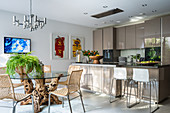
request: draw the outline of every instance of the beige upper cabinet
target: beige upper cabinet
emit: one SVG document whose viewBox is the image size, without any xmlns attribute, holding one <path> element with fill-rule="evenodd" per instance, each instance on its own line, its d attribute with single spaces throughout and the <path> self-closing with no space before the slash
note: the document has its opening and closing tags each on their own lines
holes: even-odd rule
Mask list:
<svg viewBox="0 0 170 113">
<path fill-rule="evenodd" d="M 137 24 L 136 27 L 136 47 L 134 48 L 144 48 L 144 23 L 140 24 Z"/>
<path fill-rule="evenodd" d="M 125 42 L 126 44 L 125 33 L 125 27 L 119 27 L 121 28 L 117 28 L 116 31 L 116 49 L 125 49 L 126 45 Z"/>
<path fill-rule="evenodd" d="M 156 18 L 154 19 L 145 21 L 144 29 L 145 27 L 144 32 L 144 36 L 147 38 L 160 38 L 160 26 L 161 22 L 160 18 Z"/>
<path fill-rule="evenodd" d="M 162 27 L 163 37 L 169 37 L 170 35 L 170 16 L 165 16 L 167 17 L 162 17 Z"/>
<path fill-rule="evenodd" d="M 93 32 L 93 50 L 99 51 L 99 54 L 102 55 L 103 55 L 103 45 L 102 47 L 103 43 L 102 45 L 103 41 L 103 37 L 102 39 L 103 32 L 102 34 L 102 29 L 98 29 L 94 31 Z"/>
<path fill-rule="evenodd" d="M 125 35 L 126 39 L 126 49 L 134 49 L 136 44 L 134 43 L 136 43 L 135 38 L 136 37 L 135 34 L 135 25 L 130 25 L 132 26 L 127 26 L 126 29 L 125 33 L 126 31 L 126 37 Z"/>
<path fill-rule="evenodd" d="M 113 49 L 113 27 L 106 27 L 108 28 L 103 28 L 103 47 L 104 51 L 106 49 Z"/>
</svg>

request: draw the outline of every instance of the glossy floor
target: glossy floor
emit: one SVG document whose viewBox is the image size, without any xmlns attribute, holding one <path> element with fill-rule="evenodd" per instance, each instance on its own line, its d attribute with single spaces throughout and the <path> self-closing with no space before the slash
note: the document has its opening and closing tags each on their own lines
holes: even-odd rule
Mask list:
<svg viewBox="0 0 170 113">
<path fill-rule="evenodd" d="M 109 99 L 108 96 L 107 96 L 103 94 L 96 94 L 91 92 L 85 91 L 83 91 L 83 98 L 85 106 L 86 112 L 89 113 L 149 113 L 148 104 L 144 103 L 142 103 L 130 109 L 126 107 L 126 99 L 119 100 L 115 102 L 110 104 L 108 100 Z M 12 111 L 12 104 L 11 100 L 6 100 L 4 101 L 0 101 L 0 113 L 11 113 Z M 52 105 L 51 108 L 51 113 L 69 113 L 69 107 L 66 99 L 65 102 L 64 108 L 61 107 L 61 105 Z M 83 113 L 83 110 L 79 98 L 72 100 L 71 102 L 73 110 L 73 113 Z M 167 99 L 167 100 L 161 103 L 160 105 L 160 109 L 154 113 L 170 113 L 170 99 Z M 31 113 L 32 108 L 31 105 L 27 105 L 21 106 L 18 104 L 16 109 L 16 113 Z M 43 113 L 47 113 L 47 106 L 41 106 L 42 111 L 40 112 Z M 20 91 L 18 92 L 23 92 L 22 89 L 22 88 L 16 90 Z"/>
</svg>

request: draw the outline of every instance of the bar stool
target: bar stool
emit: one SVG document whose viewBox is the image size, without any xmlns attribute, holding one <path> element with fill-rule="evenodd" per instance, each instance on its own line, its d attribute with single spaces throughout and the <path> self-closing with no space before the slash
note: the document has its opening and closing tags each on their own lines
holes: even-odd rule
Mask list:
<svg viewBox="0 0 170 113">
<path fill-rule="evenodd" d="M 129 99 L 128 103 L 128 107 L 130 108 L 135 105 L 139 103 L 140 103 L 141 99 L 143 95 L 144 94 L 141 94 L 143 90 L 143 88 L 141 88 L 141 83 L 145 83 L 150 85 L 150 94 L 149 97 L 150 95 L 149 102 L 149 110 L 150 108 L 149 112 L 152 113 L 159 109 L 158 102 L 158 97 L 156 85 L 156 80 L 149 79 L 149 70 L 147 69 L 139 69 L 133 68 L 133 81 L 139 83 L 140 83 L 140 87 L 138 88 L 140 88 L 139 92 L 140 96 L 139 94 L 140 101 L 135 103 L 136 104 L 130 105 L 131 91 L 132 86 L 131 84 L 130 91 L 130 95 L 128 101 Z M 155 109 L 153 111 L 151 108 L 151 98 L 152 100 L 151 95 L 152 91 L 151 90 L 152 89 L 151 86 L 152 84 L 154 88 L 154 83 L 155 85 L 155 90 L 156 94 L 155 92 L 156 99 L 154 100 L 157 100 L 157 105 Z"/>
<path fill-rule="evenodd" d="M 110 97 L 109 102 L 111 103 L 116 101 L 118 100 L 112 100 L 114 101 L 111 100 L 112 96 L 111 96 L 113 84 L 114 84 L 114 80 L 120 80 L 124 81 L 124 95 L 125 93 L 126 83 L 127 85 L 127 89 L 128 89 L 128 85 L 127 72 L 126 68 L 122 68 L 116 67 L 114 69 L 114 75 L 113 73 L 114 76 L 111 81 L 110 92 Z M 121 88 L 120 90 L 120 95 L 121 93 Z M 127 91 L 128 94 L 128 90 Z"/>
</svg>

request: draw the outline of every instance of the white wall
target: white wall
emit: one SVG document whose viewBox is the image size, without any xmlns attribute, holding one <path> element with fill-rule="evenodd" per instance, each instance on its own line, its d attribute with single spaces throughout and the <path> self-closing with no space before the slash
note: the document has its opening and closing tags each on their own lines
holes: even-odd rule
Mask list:
<svg viewBox="0 0 170 113">
<path fill-rule="evenodd" d="M 41 61 L 43 61 L 44 64 L 51 64 L 52 66 L 52 70 L 59 71 L 63 71 L 67 70 L 68 66 L 71 62 L 75 62 L 75 60 L 51 60 L 50 57 L 50 38 L 51 38 L 50 34 L 53 33 L 65 34 L 77 36 L 81 36 L 85 37 L 85 49 L 89 49 L 92 50 L 93 48 L 93 38 L 92 40 L 93 35 L 92 34 L 93 28 L 90 28 L 76 25 L 60 22 L 52 20 L 48 20 L 47 23 L 43 29 L 39 29 L 35 31 L 31 32 L 28 30 L 22 28 L 22 26 L 18 27 L 17 27 L 12 24 L 12 16 L 16 15 L 19 20 L 23 21 L 23 15 L 9 12 L 4 11 L 0 11 L 0 57 L 0 62 L 6 62 L 6 60 L 2 58 L 3 54 L 3 40 L 4 36 L 11 36 L 25 38 L 30 38 L 31 40 L 32 45 L 31 47 L 32 51 L 36 51 L 35 52 L 31 54 L 38 56 Z"/>
</svg>

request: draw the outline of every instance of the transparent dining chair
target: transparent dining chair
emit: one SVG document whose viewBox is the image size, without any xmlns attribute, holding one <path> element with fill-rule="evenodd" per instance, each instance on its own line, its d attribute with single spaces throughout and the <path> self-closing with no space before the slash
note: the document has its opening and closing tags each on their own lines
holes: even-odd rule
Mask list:
<svg viewBox="0 0 170 113">
<path fill-rule="evenodd" d="M 83 103 L 82 94 L 80 88 L 80 81 L 83 70 L 79 70 L 75 71 L 72 71 L 68 81 L 68 84 L 66 86 L 68 87 L 60 89 L 49 93 L 49 97 L 48 108 L 48 113 L 50 113 L 50 99 L 51 95 L 54 95 L 62 97 L 62 107 L 64 107 L 64 97 L 67 97 L 70 109 L 70 112 L 72 113 L 72 109 L 70 101 L 80 96 L 81 102 L 83 107 L 84 113 L 85 111 L 84 105 Z M 71 99 L 70 98 L 70 94 L 74 94 L 72 93 L 77 93 L 80 95 L 76 97 L 75 97 Z"/>
<path fill-rule="evenodd" d="M 32 95 L 30 94 L 14 93 L 14 88 L 10 78 L 9 75 L 5 74 L 0 74 L 0 100 L 7 99 L 13 99 L 13 111 L 11 112 L 15 113 L 15 109 L 18 102 L 22 101 L 29 97 L 32 97 L 32 105 L 33 113 L 34 113 L 34 108 L 33 101 L 34 103 Z"/>
<path fill-rule="evenodd" d="M 140 103 L 141 99 L 143 95 L 143 91 L 142 93 L 143 90 L 141 86 L 141 83 L 146 83 L 147 85 L 149 84 L 150 86 L 149 87 L 150 91 L 149 96 L 149 112 L 152 113 L 159 109 L 158 102 L 158 94 L 156 84 L 156 80 L 154 79 L 150 79 L 149 72 L 149 70 L 147 69 L 143 69 L 133 68 L 133 81 L 138 82 L 140 84 L 139 88 L 139 92 L 140 96 L 139 94 L 140 101 L 136 103 L 130 105 L 131 91 L 131 90 L 130 91 L 130 95 L 128 101 L 129 105 L 129 109 L 130 108 L 135 105 Z M 151 104 L 152 104 L 151 101 L 153 100 L 157 101 L 157 105 L 152 111 Z M 152 99 L 151 95 L 152 97 L 152 84 L 154 89 L 155 86 L 155 97 L 157 98 L 153 99 Z M 133 87 L 129 88 L 131 89 L 131 88 Z M 138 89 L 138 86 L 137 87 Z"/>
</svg>

